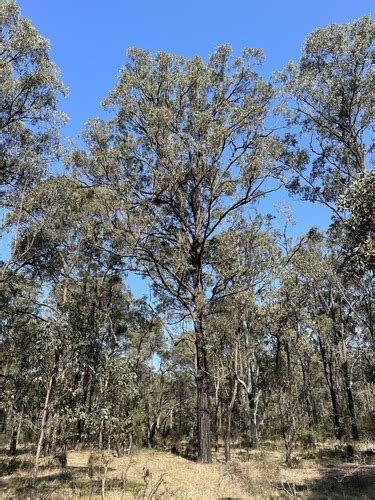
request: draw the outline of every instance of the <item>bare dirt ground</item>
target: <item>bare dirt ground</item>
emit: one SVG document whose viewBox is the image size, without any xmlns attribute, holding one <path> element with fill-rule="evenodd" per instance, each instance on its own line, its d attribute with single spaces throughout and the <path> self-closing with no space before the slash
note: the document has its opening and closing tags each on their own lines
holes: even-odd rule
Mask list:
<svg viewBox="0 0 375 500">
<path fill-rule="evenodd" d="M 368 443 L 357 447 L 353 457 L 345 456 L 345 449 L 332 445 L 296 452 L 295 468 L 286 468 L 282 446 L 270 446 L 262 451 L 234 450 L 232 462 L 225 465 L 221 450 L 214 454 L 214 462 L 210 465 L 202 465 L 167 451 L 138 449 L 129 457 L 118 458 L 107 452 L 102 455 L 94 453 L 90 461 L 90 451 L 68 451 L 67 465 L 63 470 L 47 458 L 41 459 L 40 469 L 35 488 L 31 488 L 32 454 L 26 448 L 13 459 L 5 454 L 5 449 L 0 456 L 0 498 L 62 498 L 66 499 L 85 498 L 102 498 L 104 485 L 104 497 L 110 499 L 203 499 L 274 498 L 355 498 L 368 499 L 375 498 L 375 461 Z"/>
</svg>

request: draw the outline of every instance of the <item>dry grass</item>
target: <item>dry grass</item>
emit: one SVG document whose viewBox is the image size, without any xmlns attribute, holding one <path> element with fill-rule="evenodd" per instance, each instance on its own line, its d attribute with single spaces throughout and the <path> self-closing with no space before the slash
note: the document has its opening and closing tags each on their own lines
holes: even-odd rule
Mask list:
<svg viewBox="0 0 375 500">
<path fill-rule="evenodd" d="M 357 447 L 357 456 L 350 461 L 343 455 L 343 450 L 331 445 L 309 451 L 300 450 L 295 468 L 289 469 L 284 465 L 282 448 L 258 451 L 235 450 L 232 462 L 225 464 L 221 452 L 214 454 L 214 463 L 210 465 L 198 464 L 165 451 L 137 450 L 132 457 L 119 458 L 109 455 L 107 465 L 105 499 L 144 499 L 171 498 L 182 499 L 253 498 L 344 498 L 375 498 L 375 465 L 370 464 L 371 458 L 363 460 L 365 450 Z M 38 481 L 36 498 L 100 498 L 103 469 L 98 468 L 96 473 L 89 475 L 88 465 L 91 451 L 69 451 L 67 468 L 62 470 L 50 463 L 48 459 L 42 459 Z M 32 456 L 26 451 L 17 457 L 15 462 L 6 470 L 10 458 L 0 454 L 2 469 L 0 480 L 0 493 L 2 498 L 29 498 Z"/>
</svg>

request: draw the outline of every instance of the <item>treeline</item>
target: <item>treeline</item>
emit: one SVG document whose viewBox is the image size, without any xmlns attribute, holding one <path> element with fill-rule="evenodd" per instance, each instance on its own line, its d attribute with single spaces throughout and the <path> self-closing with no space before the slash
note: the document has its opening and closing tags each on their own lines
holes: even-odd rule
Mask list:
<svg viewBox="0 0 375 500">
<path fill-rule="evenodd" d="M 265 439 L 283 439 L 288 465 L 293 465 L 293 447 L 298 439 L 307 444 L 328 437 L 353 440 L 373 435 L 374 376 L 372 298 L 374 175 L 369 169 L 374 111 L 374 24 L 369 17 L 313 31 L 305 42 L 299 62 L 289 64 L 269 82 L 257 71 L 264 55 L 260 49 L 245 49 L 239 58 L 224 44 L 207 60 L 130 49 L 117 84 L 104 103 L 111 118 L 90 120 L 82 133 L 84 148 L 65 148 L 58 132 L 65 119 L 57 104 L 65 89 L 48 54 L 48 45 L 11 0 L 0 5 L 0 160 L 1 200 L 4 216 L 3 232 L 11 235 L 9 255 L 1 261 L 1 309 L 0 432 L 13 455 L 21 442 L 35 444 L 35 478 L 41 454 L 52 455 L 77 446 L 115 449 L 120 456 L 134 445 L 165 446 L 209 464 L 213 448 L 223 444 L 228 461 L 232 442 L 257 449 Z M 283 222 L 257 211 L 258 201 L 278 189 L 326 206 L 333 218 L 327 232 L 313 227 L 306 235 L 292 236 L 292 216 L 285 210 Z M 150 282 L 150 297 L 135 299 L 127 282 L 134 272 Z M 51 165 L 60 161 L 59 174 L 52 174 Z"/>
</svg>

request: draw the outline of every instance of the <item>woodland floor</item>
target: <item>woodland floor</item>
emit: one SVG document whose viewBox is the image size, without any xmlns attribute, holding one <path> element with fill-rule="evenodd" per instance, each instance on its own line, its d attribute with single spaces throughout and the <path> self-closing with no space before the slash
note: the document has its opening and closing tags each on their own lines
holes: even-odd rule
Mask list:
<svg viewBox="0 0 375 500">
<path fill-rule="evenodd" d="M 319 446 L 310 450 L 295 450 L 296 463 L 294 468 L 286 468 L 282 447 L 269 444 L 261 451 L 234 450 L 232 463 L 224 464 L 222 450 L 214 454 L 213 465 L 203 465 L 165 451 L 147 450 L 143 449 L 137 450 L 129 457 L 118 458 L 111 455 L 109 460 L 105 488 L 105 499 L 155 499 L 159 498 L 198 499 L 278 498 L 355 498 L 368 499 L 375 498 L 375 457 L 368 452 L 374 447 L 369 443 L 358 445 L 353 458 L 345 456 L 345 449 L 333 445 Z M 68 451 L 67 467 L 63 471 L 46 458 L 41 459 L 39 475 L 34 496 L 30 487 L 32 463 L 31 450 L 24 449 L 11 461 L 4 448 L 0 453 L 0 498 L 101 498 L 101 472 L 97 471 L 91 479 L 88 473 L 89 451 Z"/>
</svg>

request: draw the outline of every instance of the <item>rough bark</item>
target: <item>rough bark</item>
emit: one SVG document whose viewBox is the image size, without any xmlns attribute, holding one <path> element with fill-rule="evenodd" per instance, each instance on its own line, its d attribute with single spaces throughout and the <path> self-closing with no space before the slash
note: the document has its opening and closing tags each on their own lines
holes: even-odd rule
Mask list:
<svg viewBox="0 0 375 500">
<path fill-rule="evenodd" d="M 347 361 L 343 363 L 342 369 L 344 376 L 345 385 L 347 397 L 348 409 L 350 418 L 351 426 L 351 431 L 352 437 L 355 441 L 359 439 L 359 433 L 356 416 L 354 404 L 354 400 L 351 385 L 351 381 L 350 374 Z"/>
<path fill-rule="evenodd" d="M 210 423 L 209 402 L 209 387 L 208 368 L 206 348 L 206 341 L 202 313 L 199 319 L 195 323 L 195 335 L 196 357 L 196 377 L 197 399 L 197 420 L 198 442 L 198 461 L 201 463 L 212 463 L 211 448 Z"/>
<path fill-rule="evenodd" d="M 332 357 L 327 355 L 327 351 L 320 336 L 319 338 L 319 342 L 324 371 L 326 380 L 330 395 L 332 406 L 333 420 L 334 418 L 335 435 L 338 440 L 342 439 L 345 433 L 344 427 L 343 425 L 338 397 L 338 390 L 337 385 L 335 379 Z"/>
</svg>

